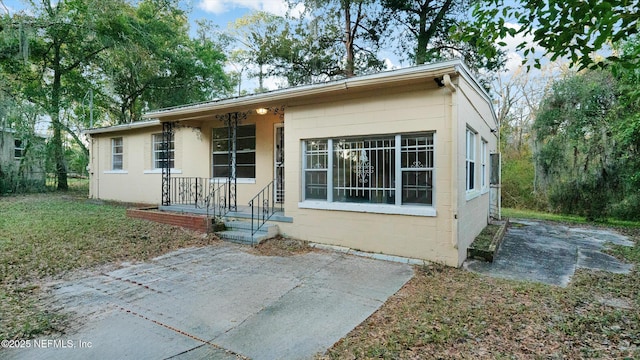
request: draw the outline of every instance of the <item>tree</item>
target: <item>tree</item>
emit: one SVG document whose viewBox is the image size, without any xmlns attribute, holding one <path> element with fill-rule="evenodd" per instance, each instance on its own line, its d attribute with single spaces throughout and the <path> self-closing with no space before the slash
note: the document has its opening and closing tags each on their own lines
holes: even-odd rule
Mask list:
<svg viewBox="0 0 640 360">
<path fill-rule="evenodd" d="M 333 60 L 342 70 L 343 76 L 352 77 L 358 72 L 381 69 L 384 63 L 376 56 L 385 35 L 387 18 L 380 13 L 380 8 L 375 0 L 290 0 L 290 7 L 302 2 L 305 7 L 302 27 L 297 30 L 298 34 L 306 28 L 311 27 L 311 34 L 322 34 L 319 44 L 321 48 L 333 50 Z"/>
<path fill-rule="evenodd" d="M 90 85 L 95 88 L 100 104 L 110 112 L 117 123 L 122 123 L 140 120 L 144 108 L 161 108 L 213 99 L 227 93 L 230 85 L 223 68 L 225 59 L 223 52 L 223 44 L 216 42 L 206 35 L 214 31 L 204 23 L 199 23 L 198 38 L 192 39 L 188 35 L 189 28 L 186 14 L 178 8 L 177 3 L 166 1 L 143 0 L 134 8 L 129 8 L 120 22 L 119 39 L 113 46 L 100 54 L 95 61 L 96 70 Z"/>
<path fill-rule="evenodd" d="M 617 161 L 619 152 L 613 137 L 618 100 L 617 93 L 617 83 L 609 71 L 590 71 L 566 78 L 554 84 L 552 93 L 544 99 L 534 124 L 535 137 L 539 145 L 536 160 L 540 167 L 549 192 L 549 200 L 552 206 L 564 212 L 583 214 L 590 220 L 605 218 L 612 199 L 617 199 L 620 181 Z"/>
<path fill-rule="evenodd" d="M 51 144 L 58 182 L 58 189 L 64 190 L 68 189 L 66 167 L 63 148 L 62 134 L 64 127 L 61 119 L 63 110 L 71 99 L 83 96 L 73 92 L 78 89 L 74 84 L 98 54 L 110 47 L 118 34 L 118 24 L 117 20 L 121 18 L 119 10 L 127 5 L 117 0 L 104 1 L 88 0 L 62 0 L 55 2 L 43 0 L 39 3 L 30 2 L 34 15 L 21 14 L 12 17 L 8 15 L 3 18 L 3 28 L 29 28 L 38 35 L 30 38 L 25 37 L 23 30 L 16 33 L 20 36 L 6 39 L 2 53 L 11 54 L 22 54 L 25 61 L 15 56 L 6 56 L 1 59 L 2 73 L 17 73 L 17 81 L 13 82 L 14 92 L 44 109 L 50 118 L 53 131 Z M 28 40 L 29 48 L 27 53 L 20 47 Z"/>
<path fill-rule="evenodd" d="M 534 54 L 536 46 L 542 47 L 546 54 L 550 55 L 552 61 L 561 58 L 568 58 L 581 69 L 605 66 L 605 61 L 592 55 L 601 50 L 610 50 L 610 45 L 627 39 L 638 33 L 640 26 L 640 0 L 583 1 L 579 0 L 551 0 L 547 1 L 531 0 L 518 0 L 506 2 L 502 0 L 484 0 L 478 4 L 474 11 L 476 30 L 469 31 L 468 36 L 495 41 L 502 41 L 508 36 L 533 35 L 533 43 L 521 42 L 517 48 L 524 51 L 525 58 Z M 638 52 L 619 55 L 614 52 L 605 57 L 607 61 L 618 63 L 630 68 L 638 65 Z M 540 58 L 535 60 L 535 67 L 541 67 Z M 508 22 L 515 22 L 516 26 Z"/>
<path fill-rule="evenodd" d="M 258 87 L 257 92 L 267 91 L 264 85 L 264 80 L 271 72 L 264 68 L 267 66 L 273 66 L 277 55 L 276 49 L 279 45 L 281 40 L 279 35 L 283 32 L 286 20 L 282 17 L 261 11 L 255 11 L 240 18 L 230 25 L 229 36 L 242 46 L 233 53 L 233 57 L 235 61 L 245 67 L 252 65 L 256 66 L 257 70 L 250 73 L 249 76 L 258 77 Z"/>
<path fill-rule="evenodd" d="M 400 34 L 399 49 L 403 53 L 408 53 L 415 64 L 422 64 L 438 60 L 462 56 L 474 69 L 482 68 L 494 70 L 502 67 L 504 60 L 502 52 L 496 47 L 494 42 L 486 41 L 482 38 L 468 37 L 463 36 L 466 28 L 465 21 L 467 11 L 471 4 L 471 0 L 383 0 L 382 4 L 390 12 L 389 16 L 394 18 L 398 24 L 406 29 Z"/>
</svg>

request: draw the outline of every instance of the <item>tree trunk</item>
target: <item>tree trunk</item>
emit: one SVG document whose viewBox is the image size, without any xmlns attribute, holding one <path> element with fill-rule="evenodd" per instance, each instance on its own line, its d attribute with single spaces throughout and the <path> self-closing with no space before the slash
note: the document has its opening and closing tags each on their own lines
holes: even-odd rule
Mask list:
<svg viewBox="0 0 640 360">
<path fill-rule="evenodd" d="M 54 44 L 55 52 L 52 67 L 54 74 L 51 97 L 50 112 L 53 130 L 53 136 L 52 141 L 54 161 L 55 162 L 58 184 L 57 186 L 58 190 L 68 190 L 67 174 L 62 139 L 60 117 L 60 101 L 61 81 L 60 44 Z"/>
<path fill-rule="evenodd" d="M 346 77 L 353 77 L 355 73 L 354 66 L 354 40 L 352 36 L 351 21 L 351 15 L 350 10 L 351 2 L 348 0 L 342 1 L 345 18 L 345 34 L 346 56 L 346 62 L 345 73 Z"/>
</svg>

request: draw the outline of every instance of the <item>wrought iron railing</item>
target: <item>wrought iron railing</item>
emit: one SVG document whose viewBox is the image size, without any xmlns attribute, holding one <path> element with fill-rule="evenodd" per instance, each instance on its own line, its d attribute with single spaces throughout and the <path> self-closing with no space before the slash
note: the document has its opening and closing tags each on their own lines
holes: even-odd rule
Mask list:
<svg viewBox="0 0 640 360">
<path fill-rule="evenodd" d="M 190 177 L 171 177 L 171 205 L 186 205 L 193 206 L 198 209 L 203 209 L 215 216 L 223 216 L 228 212 L 227 195 L 227 183 L 212 180 L 208 178 Z"/>
<path fill-rule="evenodd" d="M 276 211 L 283 211 L 283 202 L 276 202 L 275 185 L 275 180 L 273 180 L 259 192 L 248 202 L 251 209 L 251 232 L 253 236 L 273 215 Z"/>
</svg>

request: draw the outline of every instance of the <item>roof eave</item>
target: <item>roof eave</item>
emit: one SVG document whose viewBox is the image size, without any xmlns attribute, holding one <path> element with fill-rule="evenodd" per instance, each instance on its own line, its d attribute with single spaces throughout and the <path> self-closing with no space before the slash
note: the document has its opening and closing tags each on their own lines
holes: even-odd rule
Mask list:
<svg viewBox="0 0 640 360">
<path fill-rule="evenodd" d="M 406 68 L 330 82 L 283 89 L 270 92 L 242 97 L 196 104 L 173 108 L 162 109 L 144 114 L 142 118 L 151 119 L 157 119 L 161 121 L 166 118 L 174 119 L 181 116 L 186 116 L 196 113 L 248 109 L 283 103 L 283 102 L 326 94 L 351 89 L 364 89 L 384 84 L 401 83 L 424 78 L 435 77 L 454 71 L 463 63 L 458 59 L 449 61 L 415 67 Z"/>
</svg>

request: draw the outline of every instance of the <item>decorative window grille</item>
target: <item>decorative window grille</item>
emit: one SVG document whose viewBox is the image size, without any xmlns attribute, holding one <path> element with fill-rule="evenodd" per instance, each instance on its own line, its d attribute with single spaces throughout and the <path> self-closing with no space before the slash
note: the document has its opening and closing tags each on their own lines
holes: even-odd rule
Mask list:
<svg viewBox="0 0 640 360">
<path fill-rule="evenodd" d="M 305 186 L 305 199 L 314 199 L 327 200 L 328 160 L 329 156 L 327 140 L 309 140 L 305 142 L 304 153 L 304 162 L 303 167 Z"/>
<path fill-rule="evenodd" d="M 237 126 L 236 135 L 236 177 L 252 179 L 255 178 L 256 132 L 256 124 L 249 124 L 247 125 Z M 212 174 L 214 178 L 229 178 L 229 147 L 233 145 L 230 141 L 227 127 L 213 128 L 212 139 Z"/>
<path fill-rule="evenodd" d="M 332 202 L 408 205 L 433 205 L 434 137 L 433 133 L 382 136 L 366 138 L 320 139 L 304 141 L 304 187 L 306 200 L 326 200 Z M 331 157 L 328 150 L 331 149 Z"/>
<path fill-rule="evenodd" d="M 475 189 L 475 176 L 476 148 L 476 134 L 472 129 L 467 128 L 466 133 L 466 190 L 470 191 Z"/>
<path fill-rule="evenodd" d="M 164 164 L 169 160 L 169 167 L 174 169 L 175 165 L 174 157 L 175 159 L 175 139 L 173 133 L 168 145 L 169 149 L 169 159 L 166 158 L 165 150 L 165 146 L 162 133 L 157 134 L 153 134 L 152 139 L 153 163 L 154 169 L 162 169 Z"/>
<path fill-rule="evenodd" d="M 401 169 L 402 173 L 402 204 L 422 204 L 433 205 L 433 195 L 432 191 L 433 183 L 434 157 L 434 144 L 433 133 L 419 136 L 403 136 L 402 139 Z"/>
<path fill-rule="evenodd" d="M 122 136 L 117 138 L 111 138 L 112 160 L 112 170 L 123 170 L 123 140 Z"/>
<path fill-rule="evenodd" d="M 333 152 L 333 200 L 338 202 L 379 203 L 395 204 L 395 187 L 394 183 L 395 169 L 395 136 L 385 138 L 339 140 L 334 141 Z"/>
</svg>

